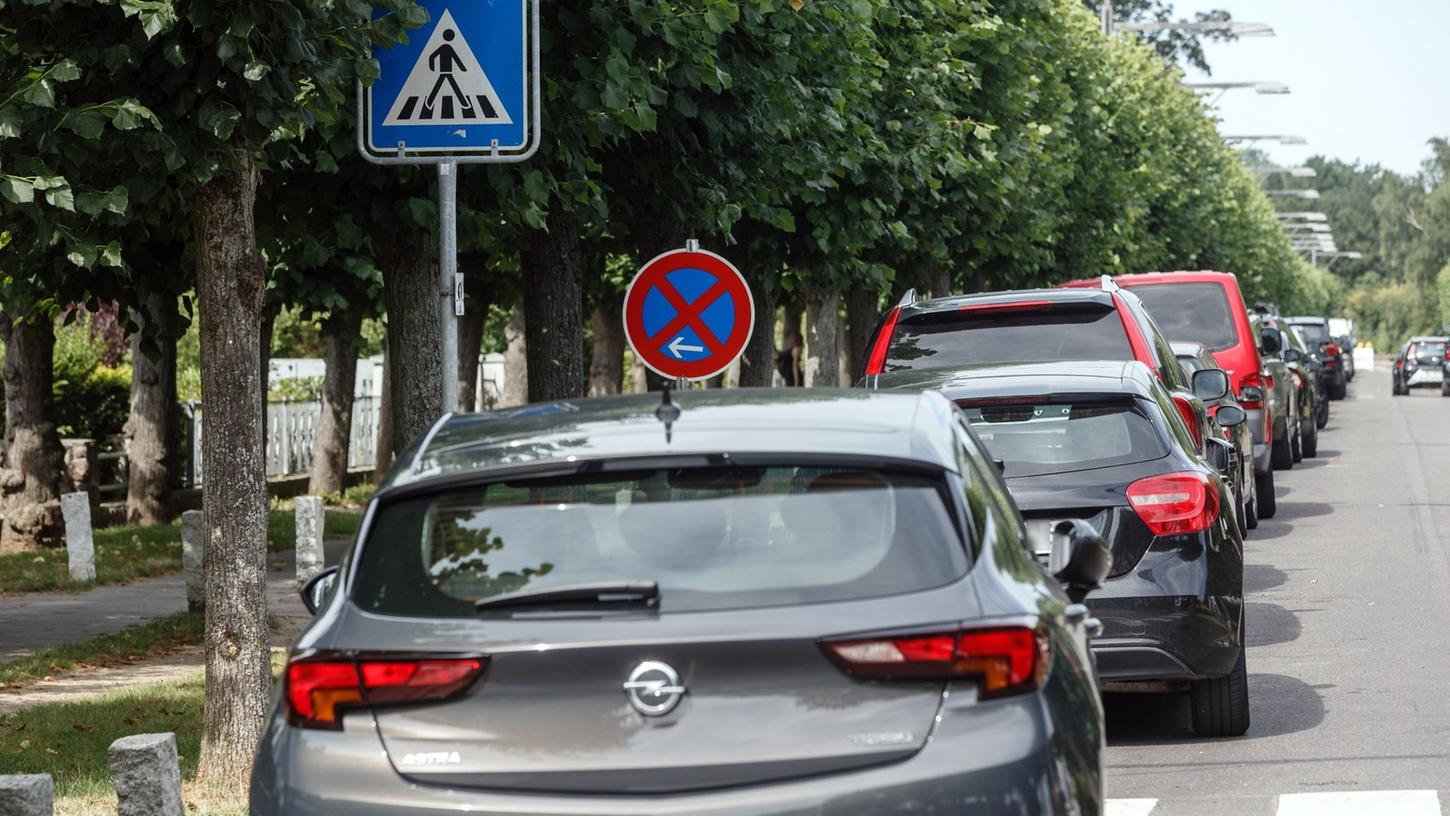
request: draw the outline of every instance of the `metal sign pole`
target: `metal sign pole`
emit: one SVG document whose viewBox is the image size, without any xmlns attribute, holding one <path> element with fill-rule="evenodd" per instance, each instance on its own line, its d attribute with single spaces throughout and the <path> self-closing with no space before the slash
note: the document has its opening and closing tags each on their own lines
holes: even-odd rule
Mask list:
<svg viewBox="0 0 1450 816">
<path fill-rule="evenodd" d="M 447 414 L 457 411 L 458 367 L 458 326 L 457 317 L 461 312 L 462 301 L 457 290 L 457 243 L 456 228 L 457 206 L 457 163 L 450 161 L 438 163 L 439 199 L 440 276 L 440 315 L 441 331 L 440 352 L 442 356 L 442 413 Z"/>
</svg>

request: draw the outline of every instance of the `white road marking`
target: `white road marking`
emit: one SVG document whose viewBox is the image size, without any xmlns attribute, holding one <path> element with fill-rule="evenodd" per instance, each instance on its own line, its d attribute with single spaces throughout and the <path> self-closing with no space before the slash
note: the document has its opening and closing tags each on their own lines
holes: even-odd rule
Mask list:
<svg viewBox="0 0 1450 816">
<path fill-rule="evenodd" d="M 1330 792 L 1285 794 L 1279 796 L 1278 816 L 1442 816 L 1437 792 L 1433 790 L 1402 790 L 1396 791 Z"/>
<path fill-rule="evenodd" d="M 1140 798 L 1136 799 L 1110 799 L 1106 800 L 1105 816 L 1149 816 L 1156 806 L 1158 800 L 1151 798 Z"/>
</svg>

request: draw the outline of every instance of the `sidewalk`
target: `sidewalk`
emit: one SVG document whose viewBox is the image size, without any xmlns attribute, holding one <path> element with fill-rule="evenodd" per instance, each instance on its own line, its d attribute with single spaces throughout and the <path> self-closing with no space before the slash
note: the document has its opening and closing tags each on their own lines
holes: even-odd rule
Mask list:
<svg viewBox="0 0 1450 816">
<path fill-rule="evenodd" d="M 40 650 L 118 632 L 131 626 L 186 611 L 185 578 L 179 573 L 125 584 L 100 587 L 80 593 L 32 593 L 0 599 L 0 664 Z M 295 553 L 269 553 L 268 593 L 270 613 L 284 617 L 306 617 L 307 613 L 295 589 Z M 335 565 L 351 544 L 351 539 L 336 539 L 324 543 L 325 560 L 328 565 Z"/>
</svg>

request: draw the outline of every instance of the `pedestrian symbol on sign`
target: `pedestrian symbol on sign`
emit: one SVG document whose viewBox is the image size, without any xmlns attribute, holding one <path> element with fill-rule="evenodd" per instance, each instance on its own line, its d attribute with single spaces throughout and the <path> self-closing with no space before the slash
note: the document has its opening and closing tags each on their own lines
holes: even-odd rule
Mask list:
<svg viewBox="0 0 1450 816">
<path fill-rule="evenodd" d="M 456 25 L 450 12 L 445 8 L 383 122 L 384 126 L 399 125 L 511 124 L 512 120 L 489 79 Z"/>
</svg>

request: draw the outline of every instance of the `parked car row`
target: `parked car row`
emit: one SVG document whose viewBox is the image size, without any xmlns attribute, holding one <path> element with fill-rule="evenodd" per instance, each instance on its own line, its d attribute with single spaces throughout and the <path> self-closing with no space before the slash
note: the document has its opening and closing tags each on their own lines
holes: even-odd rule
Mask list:
<svg viewBox="0 0 1450 816">
<path fill-rule="evenodd" d="M 252 775 L 251 813 L 716 814 L 898 814 L 969 809 L 976 814 L 1103 814 L 1103 691 L 1187 692 L 1198 736 L 1241 736 L 1249 727 L 1244 580 L 1244 536 L 1276 511 L 1272 472 L 1316 451 L 1323 371 L 1291 320 L 1246 309 L 1233 275 L 1186 273 L 1105 278 L 1052 288 L 919 300 L 910 293 L 882 319 L 856 390 L 702 390 L 545 405 L 442 419 L 402 458 L 376 492 L 350 554 L 302 590 L 315 619 L 293 648 Z"/>
</svg>

